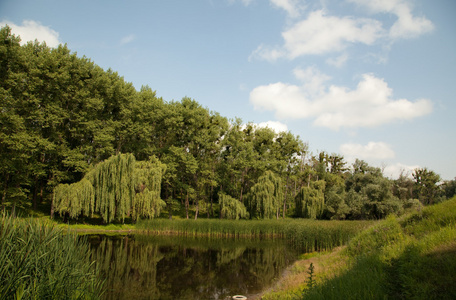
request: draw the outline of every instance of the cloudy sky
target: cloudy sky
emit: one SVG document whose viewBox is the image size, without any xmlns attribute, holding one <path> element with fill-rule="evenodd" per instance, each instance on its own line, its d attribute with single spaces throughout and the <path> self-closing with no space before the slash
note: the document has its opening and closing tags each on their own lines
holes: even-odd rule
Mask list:
<svg viewBox="0 0 456 300">
<path fill-rule="evenodd" d="M 245 122 L 252 122 L 292 132 L 308 143 L 312 152 L 324 151 L 341 154 L 351 163 L 357 157 L 384 169 L 385 175 L 395 177 L 401 170 L 406 172 L 417 167 L 426 167 L 438 173 L 445 179 L 453 179 L 456 175 L 456 1 L 452 0 L 228 0 L 104 1 L 0 0 L 0 25 L 8 24 L 24 41 L 37 39 L 52 47 L 64 42 L 80 56 L 86 56 L 102 67 L 115 70 L 138 89 L 143 85 L 148 85 L 167 101 L 179 100 L 185 96 L 191 97 L 209 109 L 229 118 L 240 117 Z"/>
</svg>

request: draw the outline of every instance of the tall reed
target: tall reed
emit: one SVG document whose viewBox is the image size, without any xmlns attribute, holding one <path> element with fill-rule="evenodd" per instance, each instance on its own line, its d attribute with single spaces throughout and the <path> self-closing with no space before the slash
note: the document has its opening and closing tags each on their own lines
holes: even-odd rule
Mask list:
<svg viewBox="0 0 456 300">
<path fill-rule="evenodd" d="M 90 261 L 89 245 L 85 239 L 78 237 L 75 233 L 66 232 L 54 226 L 48 221 L 29 219 L 21 219 L 3 215 L 0 221 L 0 299 L 99 299 L 102 293 L 102 282 L 98 278 L 95 264 Z"/>
<path fill-rule="evenodd" d="M 231 237 L 234 238 L 282 238 L 303 251 L 307 252 L 309 251 L 328 250 L 347 243 L 349 239 L 365 228 L 372 224 L 372 221 L 323 221 L 303 219 L 295 220 L 218 220 L 212 219 L 186 220 L 178 219 L 174 220 L 162 219 L 154 219 L 152 220 L 143 220 L 137 223 L 137 228 L 145 230 L 155 234 L 173 234 L 187 236 Z"/>
</svg>

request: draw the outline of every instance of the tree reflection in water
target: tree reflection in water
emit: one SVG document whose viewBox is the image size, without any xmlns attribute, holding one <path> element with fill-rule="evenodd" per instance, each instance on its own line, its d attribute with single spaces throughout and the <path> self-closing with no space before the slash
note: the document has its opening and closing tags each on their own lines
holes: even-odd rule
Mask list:
<svg viewBox="0 0 456 300">
<path fill-rule="evenodd" d="M 297 257 L 297 251 L 293 250 L 282 240 L 243 240 L 175 237 L 167 236 L 145 236 L 141 235 L 127 236 L 112 236 L 94 235 L 89 237 L 92 247 L 93 258 L 101 270 L 101 275 L 106 281 L 106 288 L 105 299 L 223 299 L 227 296 L 238 294 L 250 295 L 258 293 L 265 288 L 271 285 L 280 275 Z"/>
</svg>

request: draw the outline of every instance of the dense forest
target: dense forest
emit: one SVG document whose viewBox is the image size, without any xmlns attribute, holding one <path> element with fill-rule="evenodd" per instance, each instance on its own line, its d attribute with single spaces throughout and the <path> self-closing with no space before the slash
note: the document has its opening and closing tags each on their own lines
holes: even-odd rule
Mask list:
<svg viewBox="0 0 456 300">
<path fill-rule="evenodd" d="M 180 101 L 164 101 L 150 87 L 144 86 L 138 91 L 111 69 L 104 70 L 85 57 L 79 57 L 63 44 L 54 49 L 34 41 L 20 46 L 20 38 L 12 34 L 10 27 L 3 27 L 0 32 L 0 174 L 1 208 L 7 210 L 48 208 L 49 214 L 60 213 L 63 217 L 100 216 L 106 222 L 117 220 L 178 216 L 186 218 L 276 218 L 295 217 L 319 219 L 378 219 L 392 213 L 399 214 L 409 208 L 441 201 L 456 194 L 456 179 L 442 182 L 440 176 L 427 168 L 416 169 L 410 178 L 404 175 L 394 180 L 385 177 L 380 169 L 359 160 L 349 166 L 342 155 L 325 152 L 312 153 L 307 143 L 289 132 L 276 133 L 273 129 L 243 123 L 241 119 L 230 120 L 202 106 L 193 99 L 184 98 Z"/>
</svg>

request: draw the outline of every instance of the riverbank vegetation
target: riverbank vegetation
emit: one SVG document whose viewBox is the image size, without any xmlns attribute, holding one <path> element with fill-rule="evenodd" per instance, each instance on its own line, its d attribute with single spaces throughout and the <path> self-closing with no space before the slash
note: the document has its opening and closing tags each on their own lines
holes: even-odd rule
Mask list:
<svg viewBox="0 0 456 300">
<path fill-rule="evenodd" d="M 143 220 L 137 224 L 137 228 L 141 229 L 150 234 L 172 234 L 184 236 L 202 236 L 216 238 L 241 238 L 254 239 L 275 238 L 282 239 L 300 251 L 305 252 L 328 250 L 345 244 L 358 233 L 374 223 L 373 221 L 330 221 L 308 220 L 297 219 L 295 220 L 223 220 L 210 219 L 188 220 L 184 219 L 178 220 L 156 219 L 152 220 Z"/>
<path fill-rule="evenodd" d="M 308 255 L 296 263 L 290 270 L 290 274 L 273 289 L 263 295 L 262 299 L 456 299 L 456 289 L 454 285 L 456 275 L 456 197 L 451 200 L 415 211 L 398 218 L 391 216 L 360 233 L 349 242 L 347 246 L 332 252 Z M 316 283 L 310 288 L 310 264 L 314 265 L 313 276 Z"/>
<path fill-rule="evenodd" d="M 411 177 L 404 174 L 395 180 L 385 177 L 381 170 L 359 160 L 350 166 L 340 154 L 323 152 L 312 153 L 307 143 L 290 132 L 279 132 L 250 123 L 245 124 L 239 119 L 230 120 L 186 97 L 179 101 L 165 101 L 146 85 L 138 90 L 111 69 L 104 70 L 85 57 L 79 57 L 64 45 L 53 48 L 37 42 L 30 42 L 21 46 L 19 37 L 12 35 L 9 26 L 0 29 L 0 126 L 0 207 L 15 214 L 17 210 L 34 211 L 41 210 L 53 216 L 55 211 L 66 221 L 70 219 L 97 218 L 106 223 L 121 221 L 127 223 L 141 218 L 174 217 L 192 218 L 263 219 L 291 217 L 332 220 L 351 220 L 380 219 L 390 214 L 400 215 L 409 209 L 442 201 L 456 193 L 456 180 L 442 182 L 439 174 L 425 168 L 416 169 Z"/>
<path fill-rule="evenodd" d="M 87 241 L 79 237 L 74 233 L 64 231 L 48 221 L 37 219 L 25 219 L 2 215 L 0 223 L 0 299 L 99 299 L 103 293 L 103 283 L 99 277 L 95 265 L 90 259 L 90 250 Z"/>
</svg>

